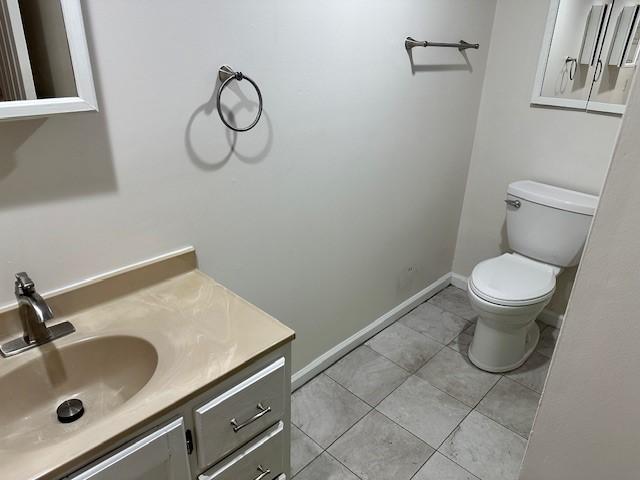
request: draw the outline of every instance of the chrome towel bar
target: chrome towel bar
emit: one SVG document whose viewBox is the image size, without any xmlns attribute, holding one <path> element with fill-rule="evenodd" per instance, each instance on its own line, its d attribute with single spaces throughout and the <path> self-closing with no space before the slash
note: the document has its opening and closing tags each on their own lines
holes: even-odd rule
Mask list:
<svg viewBox="0 0 640 480">
<path fill-rule="evenodd" d="M 405 47 L 408 51 L 415 47 L 443 47 L 458 48 L 459 51 L 463 51 L 467 49 L 479 49 L 480 44 L 472 44 L 467 42 L 463 40 L 457 43 L 444 43 L 440 42 L 418 41 L 411 37 L 407 37 L 405 41 Z"/>
</svg>

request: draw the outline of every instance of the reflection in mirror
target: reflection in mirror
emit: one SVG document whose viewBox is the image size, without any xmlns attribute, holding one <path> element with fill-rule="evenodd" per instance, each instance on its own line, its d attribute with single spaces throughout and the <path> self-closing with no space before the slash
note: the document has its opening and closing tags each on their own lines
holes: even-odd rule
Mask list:
<svg viewBox="0 0 640 480">
<path fill-rule="evenodd" d="M 626 56 L 625 61 L 623 66 L 628 67 L 635 67 L 637 63 L 640 43 L 640 6 L 635 7 L 636 16 L 628 43 L 627 44 Z"/>
<path fill-rule="evenodd" d="M 538 96 L 559 99 L 558 103 L 550 102 L 546 104 L 586 109 L 594 73 L 597 67 L 596 60 L 602 41 L 601 31 L 608 18 L 610 2 L 599 2 L 596 6 L 592 0 L 561 0 L 556 3 L 557 12 L 550 16 L 548 55 L 543 67 L 543 81 Z"/>
<path fill-rule="evenodd" d="M 632 32 L 639 8 L 637 5 L 623 8 L 619 16 L 613 40 L 608 64 L 612 66 L 622 67 L 626 62 L 625 57 L 625 53 L 632 37 Z"/>
<path fill-rule="evenodd" d="M 30 100 L 69 97 L 78 96 L 61 3 L 59 0 L 0 0 L 0 101 Z"/>
<path fill-rule="evenodd" d="M 582 44 L 579 63 L 582 65 L 589 65 L 593 66 L 595 64 L 598 44 L 608 9 L 608 5 L 595 5 L 591 7 L 588 15 Z"/>
<path fill-rule="evenodd" d="M 626 103 L 635 71 L 635 62 L 629 64 L 626 60 L 629 54 L 633 49 L 634 29 L 637 23 L 637 16 L 639 8 L 637 2 L 633 2 L 621 0 L 615 0 L 612 12 L 610 34 L 606 36 L 602 50 L 602 62 L 603 66 L 599 75 L 595 78 L 589 100 L 588 110 L 600 110 L 617 106 L 623 108 Z"/>
<path fill-rule="evenodd" d="M 531 103 L 620 114 L 624 112 L 628 94 L 635 71 L 640 41 L 640 0 L 551 0 L 550 11 Z"/>
</svg>

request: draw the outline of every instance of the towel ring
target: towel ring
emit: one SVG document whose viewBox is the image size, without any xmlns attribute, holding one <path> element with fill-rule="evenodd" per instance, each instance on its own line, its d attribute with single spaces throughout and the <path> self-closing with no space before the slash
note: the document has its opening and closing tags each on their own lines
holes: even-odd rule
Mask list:
<svg viewBox="0 0 640 480">
<path fill-rule="evenodd" d="M 570 64 L 568 68 L 568 71 L 570 80 L 574 80 L 577 68 L 577 59 L 572 57 L 567 56 L 565 60 L 565 64 Z"/>
<path fill-rule="evenodd" d="M 261 92 L 257 84 L 252 79 L 240 72 L 236 72 L 226 65 L 219 68 L 219 77 L 222 82 L 217 94 L 217 109 L 221 120 L 226 127 L 236 132 L 245 132 L 255 127 L 260 120 L 263 108 L 263 100 Z M 253 86 L 257 94 L 259 103 L 257 116 L 253 122 L 248 126 L 244 128 L 238 128 L 233 126 L 228 123 L 223 114 L 221 106 L 221 96 L 223 91 L 233 79 L 239 81 L 246 80 Z"/>
</svg>

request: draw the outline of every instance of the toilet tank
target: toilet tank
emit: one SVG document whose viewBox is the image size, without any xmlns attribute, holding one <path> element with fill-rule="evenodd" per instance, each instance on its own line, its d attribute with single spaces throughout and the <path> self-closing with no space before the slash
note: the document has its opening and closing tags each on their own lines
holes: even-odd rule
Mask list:
<svg viewBox="0 0 640 480">
<path fill-rule="evenodd" d="M 578 264 L 598 201 L 597 196 L 587 194 L 531 181 L 519 181 L 510 184 L 507 191 L 507 213 L 506 220 L 509 245 L 515 252 L 546 263 L 562 267 L 574 266 Z"/>
</svg>

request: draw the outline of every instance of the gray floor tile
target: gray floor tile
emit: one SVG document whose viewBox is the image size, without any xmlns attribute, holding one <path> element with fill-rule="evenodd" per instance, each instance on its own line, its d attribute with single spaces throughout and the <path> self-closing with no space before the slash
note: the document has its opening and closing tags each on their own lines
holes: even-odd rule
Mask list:
<svg viewBox="0 0 640 480">
<path fill-rule="evenodd" d="M 380 413 L 374 410 L 352 428 L 329 448 L 330 453 L 359 477 L 368 480 L 409 480 L 435 451 L 419 439 L 400 427 Z"/>
<path fill-rule="evenodd" d="M 462 333 L 451 342 L 448 345 L 449 347 L 462 354 L 467 356 L 469 347 L 473 339 L 473 335 L 466 333 L 466 330 Z M 475 328 L 475 325 L 472 326 Z"/>
<path fill-rule="evenodd" d="M 375 406 L 400 385 L 409 376 L 408 372 L 370 348 L 363 345 L 354 350 L 331 367 L 325 372 L 328 376 L 371 405 Z"/>
<path fill-rule="evenodd" d="M 295 480 L 359 480 L 356 476 L 345 467 L 327 453 L 323 453 L 295 477 Z"/>
<path fill-rule="evenodd" d="M 541 393 L 545 382 L 550 362 L 550 358 L 540 354 L 541 353 L 534 352 L 528 360 L 521 367 L 514 371 L 506 374 L 506 376 L 524 385 L 529 387 L 539 393 Z"/>
<path fill-rule="evenodd" d="M 291 465 L 292 475 L 295 475 L 303 468 L 320 455 L 324 450 L 294 425 L 291 425 Z"/>
<path fill-rule="evenodd" d="M 479 412 L 491 418 L 504 426 L 526 438 L 529 436 L 537 409 L 540 397 L 540 395 L 532 390 L 504 376 L 500 380 L 480 403 L 476 409 Z"/>
<path fill-rule="evenodd" d="M 466 291 L 452 286 L 449 286 L 427 301 L 443 309 L 467 320 L 473 320 L 476 316 L 476 314 L 472 308 Z"/>
<path fill-rule="evenodd" d="M 439 453 L 437 451 L 427 462 L 423 468 L 414 476 L 412 480 L 479 480 L 475 476 L 465 470 L 461 467 Z"/>
<path fill-rule="evenodd" d="M 446 311 L 433 304 L 427 302 L 422 304 L 401 318 L 398 322 L 418 332 L 426 335 L 443 344 L 447 344 L 460 334 L 468 326 L 468 322 L 462 318 L 452 313 Z"/>
<path fill-rule="evenodd" d="M 403 427 L 426 442 L 436 449 L 448 436 L 470 411 L 469 407 L 417 377 L 412 376 L 380 404 L 377 409 Z"/>
<path fill-rule="evenodd" d="M 559 329 L 550 326 L 546 326 L 542 331 L 541 335 L 536 351 L 544 356 L 551 357 L 553 354 L 559 333 Z"/>
<path fill-rule="evenodd" d="M 442 348 L 441 344 L 399 323 L 394 323 L 366 343 L 369 347 L 388 358 L 408 371 L 412 373 L 416 371 L 421 367 Z"/>
<path fill-rule="evenodd" d="M 478 477 L 482 480 L 516 480 L 518 475 L 526 444 L 526 440 L 490 419 L 475 411 L 470 413 L 467 417 L 445 442 L 441 448 L 440 452 Z"/>
<path fill-rule="evenodd" d="M 467 357 L 449 348 L 445 348 L 429 361 L 416 375 L 468 405 L 474 407 L 499 379 L 500 375 L 485 372 L 472 365 Z"/>
<path fill-rule="evenodd" d="M 326 448 L 353 425 L 372 408 L 323 373 L 292 394 L 292 422 L 306 434 L 322 447 Z"/>
</svg>

